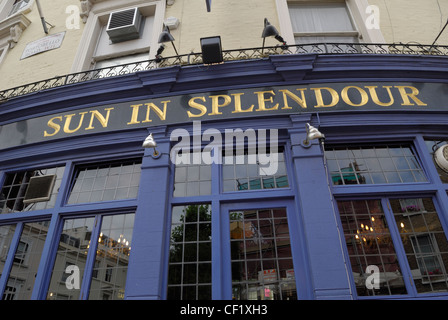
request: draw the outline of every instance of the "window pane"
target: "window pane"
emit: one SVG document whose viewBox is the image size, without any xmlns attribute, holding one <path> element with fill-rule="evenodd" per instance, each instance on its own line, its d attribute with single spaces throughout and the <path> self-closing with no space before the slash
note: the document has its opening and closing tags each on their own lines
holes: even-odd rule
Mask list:
<svg viewBox="0 0 448 320">
<path fill-rule="evenodd" d="M 407 294 L 406 289 L 396 253 L 380 200 L 360 200 L 356 201 L 338 201 L 338 207 L 354 279 L 358 296 L 364 296 Z M 374 267 L 379 273 L 379 288 L 372 287 L 367 284 L 368 277 L 371 275 L 368 268 Z"/>
<path fill-rule="evenodd" d="M 77 168 L 76 174 L 68 202 L 68 204 L 73 204 L 117 200 L 136 198 L 138 189 L 141 169 L 141 159 L 136 160 L 130 160 L 117 163 L 102 164 L 80 167 Z"/>
<path fill-rule="evenodd" d="M 26 211 L 45 209 L 54 207 L 57 194 L 59 190 L 65 167 L 58 167 L 20 172 L 7 174 L 2 188 L 0 192 L 0 213 L 6 213 Z M 54 184 L 49 184 L 43 187 L 49 187 L 44 191 L 49 191 L 49 199 L 36 200 L 35 202 L 24 203 L 25 196 L 30 187 L 30 179 L 36 177 L 51 176 L 55 176 Z"/>
<path fill-rule="evenodd" d="M 91 217 L 92 218 L 70 219 L 64 221 L 63 229 L 61 235 L 52 273 L 51 280 L 47 295 L 47 299 L 52 300 L 78 300 L 80 292 L 79 287 L 75 284 L 81 284 L 86 262 L 87 254 L 89 249 L 91 236 L 95 219 Z M 67 268 L 75 268 L 75 270 L 80 270 L 78 274 L 66 272 Z M 66 282 L 70 275 L 73 275 L 73 282 Z M 79 274 L 79 280 L 75 277 Z"/>
<path fill-rule="evenodd" d="M 0 256 L 4 262 L 5 259 L 6 260 L 11 243 L 13 237 L 16 229 L 16 225 L 2 225 L 4 226 L 0 226 Z M 3 271 L 4 263 L 0 263 L 0 274 L 4 272 Z"/>
<path fill-rule="evenodd" d="M 211 195 L 211 165 L 204 163 L 200 152 L 191 152 L 187 154 L 180 154 L 176 157 L 175 168 L 174 189 L 173 193 L 174 197 L 196 196 L 203 195 Z"/>
<path fill-rule="evenodd" d="M 243 152 L 245 153 L 240 155 L 238 152 L 232 156 L 226 155 L 223 159 L 222 173 L 223 179 L 223 191 L 235 191 L 254 190 L 278 188 L 285 188 L 289 187 L 288 179 L 286 169 L 286 164 L 284 158 L 283 152 L 265 154 L 268 163 L 264 165 L 259 163 L 259 161 L 254 161 L 252 157 L 248 153 L 248 149 Z"/>
<path fill-rule="evenodd" d="M 448 243 L 433 202 L 431 198 L 416 198 L 414 199 L 394 199 L 390 201 L 394 215 L 409 264 L 416 288 L 419 293 L 446 291 L 448 290 L 448 276 L 447 272 L 448 264 Z"/>
<path fill-rule="evenodd" d="M 270 209 L 268 210 L 258 210 L 236 211 L 230 213 L 231 262 L 232 272 L 232 283 L 233 299 L 240 300 L 296 300 L 297 296 L 288 225 L 285 209 Z"/>
<path fill-rule="evenodd" d="M 197 300 L 211 299 L 211 216 L 210 205 L 206 204 L 197 205 L 179 206 L 173 207 L 171 232 L 168 283 L 168 300 L 177 299 L 184 300 L 188 299 Z"/>
<path fill-rule="evenodd" d="M 48 231 L 49 221 L 42 221 L 44 222 L 26 223 L 24 226 L 14 258 L 14 263 L 10 273 L 3 298 L 3 299 L 14 300 L 29 300 L 31 297 L 37 272 L 39 265 L 41 256 Z"/>
<path fill-rule="evenodd" d="M 325 152 L 325 156 L 329 164 L 329 168 L 332 181 L 334 185 L 363 184 L 380 184 L 403 183 L 411 183 L 428 181 L 413 152 L 411 146 L 405 145 L 389 146 L 378 146 L 342 147 L 326 148 Z"/>
<path fill-rule="evenodd" d="M 330 32 L 353 31 L 354 29 L 347 9 L 345 3 L 331 3 L 333 4 L 312 5 L 290 4 L 288 5 L 293 29 L 293 32 Z"/>
<path fill-rule="evenodd" d="M 94 275 L 92 278 L 89 296 L 89 300 L 120 300 L 124 298 L 124 293 L 131 246 L 131 242 L 134 223 L 134 214 L 117 215 L 105 216 L 102 221 L 95 262 Z"/>
</svg>

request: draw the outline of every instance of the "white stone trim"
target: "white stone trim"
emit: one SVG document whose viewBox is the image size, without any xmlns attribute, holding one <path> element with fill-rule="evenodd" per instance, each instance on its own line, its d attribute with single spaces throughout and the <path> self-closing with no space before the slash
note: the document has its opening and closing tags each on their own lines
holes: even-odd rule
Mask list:
<svg viewBox="0 0 448 320">
<path fill-rule="evenodd" d="M 154 0 L 150 1 L 146 0 L 111 0 L 107 1 L 103 0 L 89 0 L 84 4 L 84 8 L 90 11 L 81 12 L 83 19 L 85 18 L 85 26 L 70 73 L 74 73 L 89 70 L 94 62 L 92 59 L 94 55 L 98 39 L 101 33 L 101 27 L 105 24 L 110 13 L 114 11 L 130 8 L 138 7 L 143 11 L 150 12 L 154 12 L 154 27 L 151 34 L 149 46 L 150 48 L 149 57 L 155 57 L 157 49 L 157 42 L 159 34 L 162 32 L 166 5 L 166 0 Z M 82 0 L 80 2 L 86 2 Z"/>
</svg>

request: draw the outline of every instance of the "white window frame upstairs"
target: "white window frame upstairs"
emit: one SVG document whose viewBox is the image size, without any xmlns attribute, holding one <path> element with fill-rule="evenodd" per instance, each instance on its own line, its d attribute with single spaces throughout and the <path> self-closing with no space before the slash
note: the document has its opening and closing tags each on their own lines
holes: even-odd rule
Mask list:
<svg viewBox="0 0 448 320">
<path fill-rule="evenodd" d="M 158 35 L 163 31 L 163 22 L 165 14 L 166 4 L 166 0 L 131 0 L 127 1 L 121 0 L 110 0 L 108 1 L 97 1 L 93 4 L 86 20 L 83 34 L 72 66 L 71 73 L 75 73 L 90 70 L 94 67 L 97 61 L 104 60 L 107 56 L 97 57 L 96 52 L 98 41 L 108 20 L 110 13 L 121 10 L 133 8 L 137 7 L 144 14 L 146 12 L 153 12 L 153 27 L 148 36 L 149 40 L 148 42 L 147 51 L 131 52 L 125 53 L 121 52 L 114 57 L 122 56 L 126 54 L 140 53 L 147 52 L 149 60 L 156 56 Z M 113 54 L 108 58 L 114 58 Z"/>
<path fill-rule="evenodd" d="M 366 23 L 369 16 L 368 11 L 369 3 L 365 0 L 316 0 L 312 1 L 308 0 L 275 0 L 278 14 L 278 19 L 279 23 L 278 28 L 282 36 L 288 44 L 295 44 L 295 39 L 288 7 L 288 4 L 314 4 L 337 3 L 345 3 L 349 12 L 355 29 L 350 35 L 358 35 L 358 42 L 363 43 L 384 43 L 385 41 L 380 29 L 367 28 Z"/>
</svg>

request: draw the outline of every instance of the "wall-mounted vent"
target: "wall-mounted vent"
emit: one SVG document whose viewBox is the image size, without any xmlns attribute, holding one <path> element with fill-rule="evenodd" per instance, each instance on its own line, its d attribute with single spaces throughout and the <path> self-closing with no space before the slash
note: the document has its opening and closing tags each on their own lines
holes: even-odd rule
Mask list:
<svg viewBox="0 0 448 320">
<path fill-rule="evenodd" d="M 116 43 L 139 38 L 140 28 L 142 17 L 137 7 L 136 8 L 113 12 L 110 15 L 106 31 L 107 32 L 112 43 Z"/>
<path fill-rule="evenodd" d="M 50 200 L 51 194 L 55 183 L 56 175 L 45 175 L 41 176 L 37 176 L 31 177 L 23 201 L 24 204 L 26 204 Z"/>
</svg>

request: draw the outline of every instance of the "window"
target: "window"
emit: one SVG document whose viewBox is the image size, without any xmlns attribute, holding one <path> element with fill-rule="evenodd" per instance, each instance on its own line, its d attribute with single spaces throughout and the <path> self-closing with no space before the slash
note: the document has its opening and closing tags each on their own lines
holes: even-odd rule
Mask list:
<svg viewBox="0 0 448 320">
<path fill-rule="evenodd" d="M 14 224 L 12 225 L 6 225 L 0 226 L 0 258 L 2 261 L 6 260 L 13 236 L 16 230 L 16 225 Z M 3 271 L 4 263 L 0 264 L 0 273 L 3 273 Z"/>
<path fill-rule="evenodd" d="M 57 192 L 58 194 L 65 166 L 52 168 L 26 171 L 6 174 L 6 178 L 0 191 L 0 213 L 8 213 L 53 208 L 56 200 Z M 30 202 L 24 201 L 27 193 L 30 187 L 30 180 L 34 177 L 42 177 L 44 176 L 54 176 L 55 182 L 51 185 L 47 185 L 49 193 L 49 198 Z"/>
<path fill-rule="evenodd" d="M 74 204 L 94 202 L 136 198 L 137 196 L 141 170 L 141 160 L 130 160 L 119 162 L 81 166 L 77 168 L 69 199 L 67 204 Z"/>
<path fill-rule="evenodd" d="M 338 206 L 353 274 L 359 296 L 366 296 L 408 294 L 408 289 L 405 283 L 408 275 L 417 293 L 448 291 L 448 280 L 446 270 L 448 259 L 448 243 L 432 199 L 428 198 L 418 198 L 414 199 L 385 199 L 388 208 L 386 210 L 381 200 L 338 201 Z M 372 274 L 366 270 L 370 266 L 377 268 L 379 277 L 379 286 L 371 288 L 366 287 L 367 278 Z M 405 252 L 405 260 L 400 258 L 396 251 Z M 395 237 L 395 231 L 399 235 Z"/>
<path fill-rule="evenodd" d="M 422 293 L 442 291 L 448 291 L 448 280 L 446 270 L 448 262 L 448 243 L 437 212 L 433 202 L 431 198 L 417 198 L 416 201 L 419 205 L 403 206 L 401 199 L 394 199 L 390 200 L 392 210 L 395 220 L 414 281 L 418 293 Z"/>
<path fill-rule="evenodd" d="M 200 152 L 185 152 L 191 150 L 185 145 L 176 155 L 176 162 L 173 166 L 175 175 L 173 180 L 174 192 L 171 201 L 171 225 L 167 287 L 167 298 L 181 300 L 212 299 L 297 299 L 296 280 L 294 270 L 287 212 L 287 207 L 292 211 L 292 202 L 282 196 L 291 194 L 287 172 L 287 164 L 285 158 L 288 149 L 281 146 L 274 152 L 272 146 L 252 144 L 248 138 L 245 144 L 237 140 L 220 148 L 205 149 Z M 212 280 L 218 289 L 222 280 L 223 290 L 212 290 Z M 221 258 L 212 261 L 212 249 Z M 260 152 L 252 155 L 251 150 Z M 276 189 L 272 194 L 266 191 Z M 280 196 L 282 200 L 274 201 Z"/>
<path fill-rule="evenodd" d="M 268 209 L 264 210 L 250 210 L 230 212 L 230 229 L 233 299 L 240 300 L 296 300 L 297 296 L 288 223 L 285 209 Z"/>
<path fill-rule="evenodd" d="M 93 4 L 89 11 L 82 14 L 90 17 L 86 21 L 82 38 L 72 70 L 73 73 L 102 68 L 107 68 L 96 72 L 88 73 L 94 78 L 99 78 L 139 71 L 148 67 L 147 63 L 140 64 L 136 62 L 146 61 L 156 54 L 157 46 L 156 30 L 162 29 L 165 12 L 165 1 L 159 0 L 147 1 L 139 0 L 133 2 L 133 7 L 117 7 L 116 3 L 102 2 L 98 4 Z M 137 8 L 142 17 L 139 32 L 139 38 L 117 43 L 112 43 L 106 29 L 108 24 L 109 18 L 111 13 Z M 122 69 L 113 69 L 112 67 L 124 63 L 130 63 L 130 65 Z"/>
<path fill-rule="evenodd" d="M 4 293 L 3 298 L 5 300 L 30 300 L 32 291 L 30 288 L 33 288 L 41 257 L 48 230 L 49 221 L 42 221 L 40 222 L 35 222 L 25 223 L 21 232 L 20 238 L 13 258 L 13 262 L 6 286 L 7 288 Z M 9 246 L 4 242 L 5 248 L 9 248 Z M 10 233 L 15 230 L 9 229 Z M 6 231 L 5 227 L 1 227 Z"/>
<path fill-rule="evenodd" d="M 251 161 L 247 149 L 243 153 L 239 154 L 237 153 L 231 156 L 224 155 L 223 160 L 223 191 L 231 191 L 254 190 L 278 188 L 285 188 L 289 186 L 283 152 L 264 154 L 264 156 L 269 156 L 270 160 L 272 160 L 270 164 L 276 166 L 272 168 L 268 168 L 257 161 Z"/>
<path fill-rule="evenodd" d="M 358 33 L 352 19 L 345 2 L 335 2 L 327 3 L 324 2 L 320 3 L 308 3 L 304 4 L 296 3 L 288 3 L 289 12 L 296 43 L 317 43 L 328 42 L 326 43 L 339 42 L 354 43 L 358 42 Z"/>
<path fill-rule="evenodd" d="M 353 274 L 358 296 L 381 295 L 405 294 L 406 290 L 403 278 L 403 273 L 399 264 L 397 254 L 391 238 L 391 234 L 387 220 L 381 204 L 381 200 L 359 200 L 355 201 L 338 201 L 338 207 Z M 383 281 L 379 289 L 375 290 L 368 290 L 365 283 L 369 274 L 366 271 L 368 266 L 375 266 L 380 273 L 380 281 Z"/>
<path fill-rule="evenodd" d="M 92 279 L 89 294 L 89 300 L 100 300 L 107 296 L 109 300 L 124 299 L 124 291 L 126 282 L 127 270 L 131 249 L 131 244 L 135 214 L 125 214 L 123 215 L 112 215 L 103 217 L 96 254 L 97 262 L 94 267 L 95 272 L 101 276 Z"/>
<path fill-rule="evenodd" d="M 28 13 L 31 9 L 31 4 L 34 2 L 31 0 L 4 0 L 0 5 L 0 21 L 16 14 L 20 12 L 24 13 Z"/>
<path fill-rule="evenodd" d="M 330 173 L 331 179 L 334 185 L 363 184 L 381 184 L 423 182 L 427 181 L 426 177 L 414 152 L 411 146 L 403 144 L 401 145 L 383 145 L 371 146 L 349 147 L 327 147 L 325 151 L 325 155 Z"/>
<path fill-rule="evenodd" d="M 109 215 L 93 217 L 65 219 L 55 259 L 49 288 L 47 294 L 47 300 L 73 300 L 82 299 L 87 296 L 91 299 L 101 299 L 107 294 L 111 300 L 119 300 L 124 298 L 124 291 L 131 248 L 131 242 L 134 223 L 134 213 L 125 214 Z M 81 292 L 81 287 L 86 280 L 90 283 L 89 292 Z M 89 265 L 88 258 L 89 254 L 95 255 L 94 261 L 99 261 L 93 266 Z M 92 271 L 87 279 L 82 278 L 86 269 Z M 69 265 L 80 272 L 71 273 L 66 269 Z M 91 241 L 90 234 L 98 234 L 96 241 Z M 77 240 L 67 242 L 67 238 Z M 68 280 L 73 281 L 67 285 Z M 67 276 L 72 276 L 69 280 Z"/>
<path fill-rule="evenodd" d="M 31 0 L 15 0 L 12 8 L 8 15 L 9 16 L 10 16 L 20 11 L 24 8 L 29 4 Z"/>
<path fill-rule="evenodd" d="M 168 293 L 167 298 L 171 300 L 206 300 L 211 299 L 211 274 L 212 270 L 211 255 L 211 216 L 210 205 L 206 204 L 200 204 L 196 205 L 178 206 L 173 207 L 172 216 L 168 284 Z"/>
<path fill-rule="evenodd" d="M 190 152 L 187 157 L 181 155 L 176 157 L 175 172 L 174 191 L 173 193 L 174 197 L 196 196 L 203 195 L 211 195 L 211 165 L 203 162 L 200 152 Z"/>
</svg>

